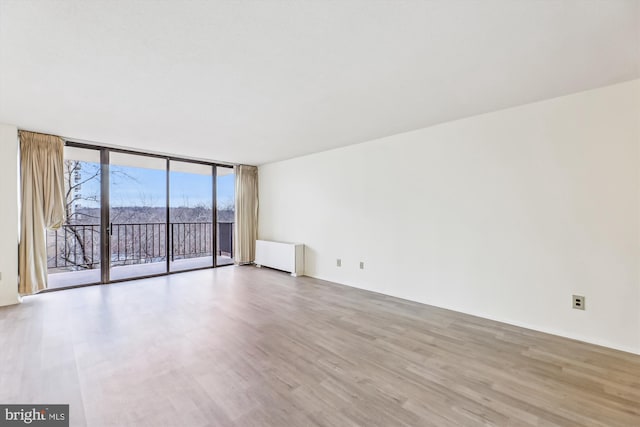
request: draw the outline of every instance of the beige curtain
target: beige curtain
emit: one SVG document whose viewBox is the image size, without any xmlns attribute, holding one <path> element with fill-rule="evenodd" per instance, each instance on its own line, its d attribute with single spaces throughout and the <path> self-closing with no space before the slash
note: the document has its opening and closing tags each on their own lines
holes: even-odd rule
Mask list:
<svg viewBox="0 0 640 427">
<path fill-rule="evenodd" d="M 255 244 L 257 237 L 258 207 L 258 171 L 257 167 L 253 166 L 240 165 L 235 168 L 236 179 L 235 184 L 235 232 L 234 241 L 235 245 L 234 258 L 236 264 L 246 264 L 255 261 Z"/>
<path fill-rule="evenodd" d="M 28 295 L 47 288 L 47 262 L 46 229 L 59 229 L 65 221 L 65 208 L 63 154 L 64 141 L 56 136 L 20 131 L 21 177 L 21 195 L 22 199 L 21 222 L 21 236 L 19 248 L 19 294 Z"/>
</svg>

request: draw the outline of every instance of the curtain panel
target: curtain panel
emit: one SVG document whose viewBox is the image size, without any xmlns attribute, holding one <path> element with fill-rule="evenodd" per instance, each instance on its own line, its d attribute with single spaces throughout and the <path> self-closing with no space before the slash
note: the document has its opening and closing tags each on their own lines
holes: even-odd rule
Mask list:
<svg viewBox="0 0 640 427">
<path fill-rule="evenodd" d="M 19 294 L 24 295 L 29 295 L 47 288 L 47 262 L 46 229 L 59 229 L 65 221 L 65 205 L 63 156 L 64 142 L 60 137 L 24 131 L 20 131 L 21 179 L 21 226 L 19 250 Z"/>
<path fill-rule="evenodd" d="M 252 263 L 255 259 L 255 246 L 257 238 L 258 206 L 258 168 L 254 166 L 240 165 L 235 167 L 235 195 L 235 241 L 234 259 L 236 264 L 245 264 Z"/>
</svg>

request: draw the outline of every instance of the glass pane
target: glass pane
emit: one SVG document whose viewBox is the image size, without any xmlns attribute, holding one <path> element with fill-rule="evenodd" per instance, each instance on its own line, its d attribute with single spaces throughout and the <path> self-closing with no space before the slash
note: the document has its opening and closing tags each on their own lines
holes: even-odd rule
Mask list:
<svg viewBox="0 0 640 427">
<path fill-rule="evenodd" d="M 57 231 L 47 230 L 48 278 L 49 288 L 55 288 L 100 282 L 101 278 L 100 269 L 101 265 L 100 244 L 100 151 L 89 149 L 70 147 L 64 147 L 65 206 L 67 219 L 65 224 Z"/>
<path fill-rule="evenodd" d="M 212 166 L 178 161 L 170 161 L 170 248 L 171 252 L 170 265 L 170 271 L 179 271 L 213 266 L 213 251 L 212 247 L 213 229 L 213 201 Z"/>
<path fill-rule="evenodd" d="M 109 177 L 110 193 L 110 263 L 111 267 L 110 280 L 116 280 L 166 273 L 167 248 L 166 243 L 166 159 L 122 153 L 111 152 Z"/>
<path fill-rule="evenodd" d="M 217 204 L 217 228 L 216 265 L 220 266 L 225 265 L 230 265 L 234 263 L 233 256 L 233 247 L 235 211 L 235 176 L 233 167 L 225 167 L 217 166 L 216 190 Z"/>
</svg>

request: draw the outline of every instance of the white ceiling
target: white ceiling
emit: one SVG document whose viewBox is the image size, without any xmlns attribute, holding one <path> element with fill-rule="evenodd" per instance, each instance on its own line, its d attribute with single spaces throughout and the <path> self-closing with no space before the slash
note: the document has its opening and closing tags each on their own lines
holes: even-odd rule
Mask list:
<svg viewBox="0 0 640 427">
<path fill-rule="evenodd" d="M 377 1 L 373 0 L 311 1 L 59 1 L 0 0 L 0 121 L 22 128 L 108 144 L 213 160 L 260 164 L 364 141 L 451 120 L 640 77 L 640 7 L 638 1 L 523 1 Z"/>
</svg>

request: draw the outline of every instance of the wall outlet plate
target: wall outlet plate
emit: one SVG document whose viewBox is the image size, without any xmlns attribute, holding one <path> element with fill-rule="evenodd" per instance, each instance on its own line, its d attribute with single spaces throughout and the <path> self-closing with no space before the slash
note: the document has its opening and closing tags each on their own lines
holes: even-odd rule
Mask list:
<svg viewBox="0 0 640 427">
<path fill-rule="evenodd" d="M 585 310 L 585 297 L 583 296 L 577 295 L 573 295 L 572 298 L 572 307 L 575 309 Z"/>
</svg>

